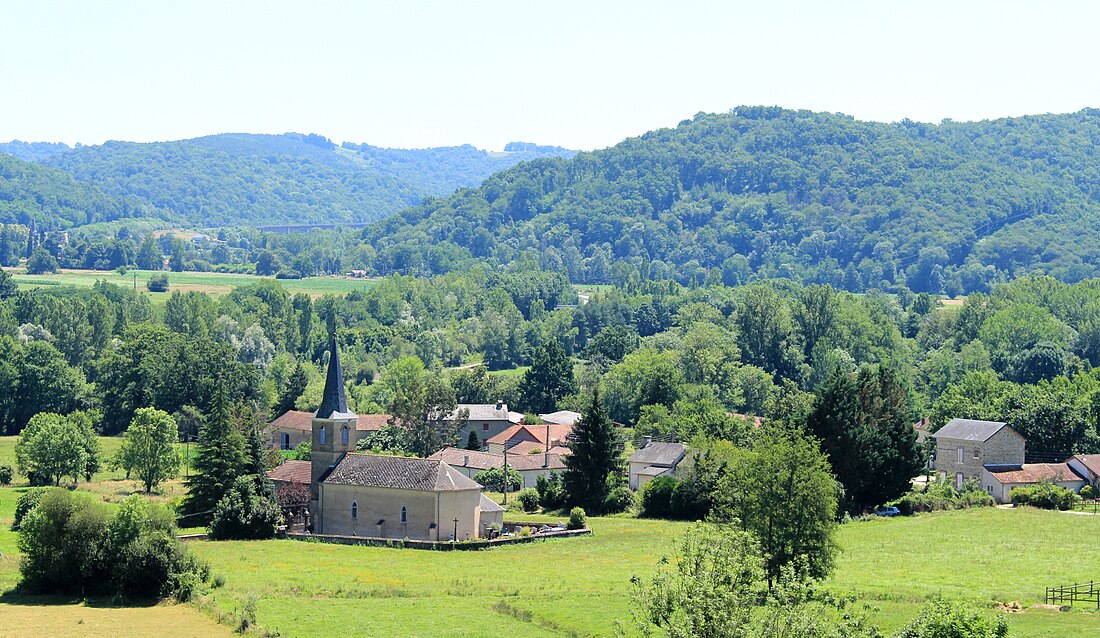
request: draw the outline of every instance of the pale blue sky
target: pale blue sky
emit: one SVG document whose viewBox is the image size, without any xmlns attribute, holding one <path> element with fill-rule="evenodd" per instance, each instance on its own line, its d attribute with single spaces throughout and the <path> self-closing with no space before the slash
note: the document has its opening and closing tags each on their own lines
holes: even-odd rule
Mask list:
<svg viewBox="0 0 1100 638">
<path fill-rule="evenodd" d="M 146 141 L 184 138 L 219 132 L 316 132 L 334 139 L 408 148 L 468 143 L 493 150 L 516 139 L 583 149 L 603 147 L 655 128 L 673 125 L 699 111 L 723 111 L 746 103 L 846 112 L 862 119 L 971 120 L 1029 113 L 1067 112 L 1100 105 L 1096 66 L 1100 58 L 1100 3 L 1092 2 L 596 2 L 453 1 L 449 2 L 204 1 L 2 0 L 0 16 L 0 138 L 95 143 L 110 139 Z"/>
</svg>

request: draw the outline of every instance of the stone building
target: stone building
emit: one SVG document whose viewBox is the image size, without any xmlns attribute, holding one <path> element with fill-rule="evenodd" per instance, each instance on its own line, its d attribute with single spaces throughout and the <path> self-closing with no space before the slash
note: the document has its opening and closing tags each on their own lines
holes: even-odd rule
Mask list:
<svg viewBox="0 0 1100 638">
<path fill-rule="evenodd" d="M 364 454 L 355 452 L 359 435 L 358 418 L 348 407 L 336 343 L 333 337 L 329 365 L 321 404 L 311 421 L 310 519 L 313 533 L 424 540 L 472 539 L 485 536 L 489 526 L 503 514 L 481 494 L 482 486 L 440 460 Z"/>
<path fill-rule="evenodd" d="M 983 465 L 1022 465 L 1025 460 L 1025 438 L 1004 422 L 985 421 L 955 418 L 932 435 L 936 442 L 935 469 L 942 479 L 950 479 L 957 489 L 967 480 L 983 480 Z"/>
</svg>

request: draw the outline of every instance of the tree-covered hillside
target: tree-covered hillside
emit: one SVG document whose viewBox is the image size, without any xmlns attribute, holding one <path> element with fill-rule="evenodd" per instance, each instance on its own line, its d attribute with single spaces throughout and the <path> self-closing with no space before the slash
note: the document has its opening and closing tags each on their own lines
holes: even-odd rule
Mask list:
<svg viewBox="0 0 1100 638">
<path fill-rule="evenodd" d="M 13 156 L 0 153 L 0 224 L 36 225 L 42 228 L 60 229 L 125 218 L 146 217 L 168 218 L 172 214 L 133 198 L 110 195 L 93 185 L 79 182 L 65 172 L 18 159 Z"/>
<path fill-rule="evenodd" d="M 892 124 L 862 122 L 843 115 L 747 106 L 724 114 L 700 114 L 672 129 L 660 129 L 603 150 L 524 164 L 493 176 L 482 185 L 407 211 L 376 224 L 363 235 L 385 265 L 413 270 L 441 261 L 455 264 L 471 258 L 506 263 L 527 251 L 546 268 L 565 270 L 573 281 L 622 283 L 633 278 L 719 279 L 732 286 L 755 277 L 788 277 L 806 282 L 828 283 L 854 291 L 905 284 L 913 290 L 950 293 L 988 290 L 991 283 L 1028 273 L 1047 273 L 1072 282 L 1100 274 L 1100 163 L 1096 150 L 1100 135 L 1100 110 L 937 126 L 906 121 Z"/>
<path fill-rule="evenodd" d="M 81 182 L 92 183 L 110 193 L 141 198 L 154 206 L 173 211 L 188 225 L 203 227 L 289 223 L 329 223 L 374 221 L 409 206 L 418 205 L 426 196 L 444 196 L 461 186 L 473 186 L 494 172 L 522 161 L 550 155 L 570 155 L 569 150 L 540 148 L 504 153 L 490 153 L 467 146 L 417 150 L 385 149 L 364 145 L 336 145 L 322 136 L 293 134 L 273 135 L 224 134 L 173 142 L 151 143 L 109 142 L 103 145 L 80 147 L 42 159 L 44 164 L 65 171 Z"/>
</svg>

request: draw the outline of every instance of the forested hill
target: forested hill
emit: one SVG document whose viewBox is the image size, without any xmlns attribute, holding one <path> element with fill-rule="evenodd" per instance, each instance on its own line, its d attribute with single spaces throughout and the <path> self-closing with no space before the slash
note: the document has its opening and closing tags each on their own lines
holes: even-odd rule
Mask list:
<svg viewBox="0 0 1100 638">
<path fill-rule="evenodd" d="M 322 136 L 293 134 L 273 135 L 226 134 L 172 142 L 144 143 L 110 142 L 97 146 L 84 146 L 58 152 L 56 148 L 18 143 L 5 145 L 9 150 L 37 160 L 114 195 L 140 198 L 154 207 L 170 210 L 188 225 L 202 227 L 288 223 L 370 222 L 419 203 L 427 196 L 446 196 L 459 187 L 476 185 L 491 174 L 525 160 L 573 153 L 564 149 L 521 144 L 515 152 L 491 153 L 470 146 L 409 150 L 347 144 L 340 147 Z"/>
<path fill-rule="evenodd" d="M 871 123 L 843 115 L 747 106 L 724 114 L 700 114 L 674 128 L 657 130 L 609 148 L 564 159 L 541 160 L 517 166 L 445 199 L 431 201 L 374 225 L 363 235 L 379 252 L 380 262 L 410 269 L 433 263 L 460 263 L 468 257 L 506 263 L 526 251 L 547 267 L 567 271 L 573 281 L 624 281 L 634 276 L 704 281 L 709 277 L 735 285 L 757 275 L 831 284 L 855 291 L 904 283 L 916 291 L 963 292 L 988 289 L 989 283 L 1029 272 L 1043 272 L 1071 281 L 1100 275 L 1100 110 L 966 123 Z"/>
<path fill-rule="evenodd" d="M 93 185 L 81 183 L 63 171 L 18 159 L 13 156 L 0 153 L 0 224 L 36 225 L 40 228 L 60 229 L 119 219 L 143 217 L 171 220 L 171 213 L 131 197 L 121 197 L 108 194 Z"/>
</svg>

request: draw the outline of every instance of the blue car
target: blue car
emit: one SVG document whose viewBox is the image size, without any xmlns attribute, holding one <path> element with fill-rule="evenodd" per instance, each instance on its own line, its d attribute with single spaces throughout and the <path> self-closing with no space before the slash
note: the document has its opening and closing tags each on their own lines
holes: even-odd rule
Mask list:
<svg viewBox="0 0 1100 638">
<path fill-rule="evenodd" d="M 887 517 L 892 517 L 899 516 L 901 513 L 897 507 L 893 506 L 888 506 L 875 511 L 873 515 Z"/>
</svg>

